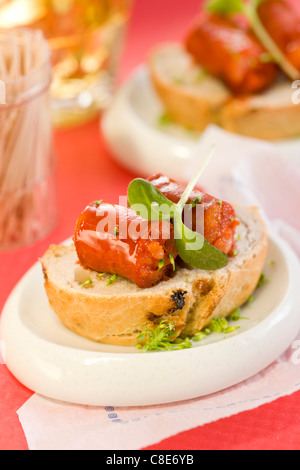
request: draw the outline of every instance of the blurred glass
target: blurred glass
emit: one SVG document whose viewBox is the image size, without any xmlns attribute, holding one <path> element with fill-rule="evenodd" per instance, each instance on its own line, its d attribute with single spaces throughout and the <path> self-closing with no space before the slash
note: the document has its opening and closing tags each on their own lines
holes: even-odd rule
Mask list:
<svg viewBox="0 0 300 470">
<path fill-rule="evenodd" d="M 0 0 L 0 28 L 9 28 L 23 26 L 42 30 L 50 45 L 52 51 L 53 79 L 51 90 L 53 118 L 55 126 L 67 126 L 81 123 L 89 120 L 109 105 L 113 91 L 123 43 L 124 34 L 130 13 L 133 0 Z"/>
</svg>

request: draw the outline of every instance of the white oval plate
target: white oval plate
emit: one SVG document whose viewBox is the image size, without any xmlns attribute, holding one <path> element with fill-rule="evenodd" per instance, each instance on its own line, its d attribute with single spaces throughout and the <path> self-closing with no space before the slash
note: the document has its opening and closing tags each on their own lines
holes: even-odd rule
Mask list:
<svg viewBox="0 0 300 470">
<path fill-rule="evenodd" d="M 257 290 L 251 307 L 245 305 L 243 315 L 249 319 L 238 320 L 239 329 L 227 335 L 214 333 L 187 350 L 144 353 L 134 348 L 112 346 L 99 344 L 78 336 L 64 327 L 51 309 L 44 288 L 42 271 L 39 263 L 35 264 L 15 288 L 8 300 L 1 316 L 0 335 L 4 358 L 8 368 L 19 381 L 33 391 L 50 398 L 83 405 L 103 406 L 110 404 L 117 406 L 138 406 L 168 403 L 198 397 L 219 391 L 245 380 L 268 366 L 286 350 L 295 338 L 300 326 L 298 291 L 300 274 L 298 258 L 286 243 L 275 235 L 271 234 L 270 247 L 264 273 L 270 280 Z"/>
<path fill-rule="evenodd" d="M 102 132 L 115 159 L 124 167 L 137 174 L 147 177 L 151 174 L 160 173 L 167 174 L 172 178 L 181 180 L 192 156 L 193 150 L 200 137 L 200 133 L 194 133 L 174 124 L 163 126 L 159 124 L 159 119 L 164 113 L 163 107 L 152 85 L 147 67 L 142 64 L 132 75 L 118 91 L 111 106 L 107 111 L 101 121 Z M 291 158 L 299 159 L 300 138 L 275 142 L 272 144 L 283 154 L 287 154 Z"/>
</svg>

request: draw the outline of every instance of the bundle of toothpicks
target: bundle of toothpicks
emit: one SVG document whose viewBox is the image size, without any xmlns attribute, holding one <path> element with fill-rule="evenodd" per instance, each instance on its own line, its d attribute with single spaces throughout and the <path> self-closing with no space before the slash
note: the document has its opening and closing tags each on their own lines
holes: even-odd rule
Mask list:
<svg viewBox="0 0 300 470">
<path fill-rule="evenodd" d="M 41 32 L 26 29 L 0 30 L 0 83 L 1 87 L 0 116 L 0 250 L 32 242 L 45 232 L 50 222 L 51 212 L 48 208 L 51 202 L 51 175 L 53 171 L 52 129 L 49 108 L 49 85 L 51 81 L 51 70 L 48 45 Z"/>
</svg>

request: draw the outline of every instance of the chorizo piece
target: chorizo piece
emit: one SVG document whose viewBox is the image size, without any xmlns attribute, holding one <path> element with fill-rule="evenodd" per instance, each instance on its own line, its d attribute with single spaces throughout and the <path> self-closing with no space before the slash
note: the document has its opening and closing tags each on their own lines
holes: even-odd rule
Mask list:
<svg viewBox="0 0 300 470">
<path fill-rule="evenodd" d="M 189 215 L 189 205 L 192 211 L 191 218 L 187 217 L 187 222 L 184 218 L 184 221 L 188 227 L 195 231 L 198 226 L 202 227 L 202 234 L 209 243 L 231 257 L 235 252 L 235 230 L 239 223 L 236 219 L 235 209 L 227 202 L 221 201 L 205 193 L 195 189 L 191 194 L 187 201 L 187 211 L 183 213 Z M 161 174 L 157 174 L 149 178 L 149 181 L 166 197 L 174 203 L 178 203 L 186 187 Z M 203 213 L 204 224 L 198 224 L 197 215 L 201 217 Z M 201 205 L 202 211 L 197 212 L 197 205 Z"/>
<path fill-rule="evenodd" d="M 300 71 L 300 19 L 297 15 L 288 4 L 282 1 L 274 0 L 270 0 L 259 5 L 258 12 L 261 20 L 264 26 L 274 41 L 284 54 L 288 60 L 296 69 Z"/>
<path fill-rule="evenodd" d="M 106 272 L 122 276 L 134 282 L 138 287 L 145 288 L 153 286 L 159 282 L 172 271 L 172 265 L 177 256 L 174 237 L 174 228 L 172 224 L 166 221 L 149 221 L 142 218 L 132 209 L 97 201 L 87 206 L 77 220 L 75 234 L 73 238 L 80 264 L 98 272 Z"/>
<path fill-rule="evenodd" d="M 243 95 L 247 95 L 260 92 L 268 88 L 275 80 L 278 74 L 278 68 L 273 62 L 265 63 L 262 59 L 263 55 L 266 51 L 251 31 L 236 24 L 232 19 L 214 14 L 210 15 L 203 14 L 199 19 L 196 26 L 190 31 L 186 38 L 185 45 L 187 50 L 198 64 L 200 64 L 207 72 L 220 79 L 236 94 Z"/>
</svg>

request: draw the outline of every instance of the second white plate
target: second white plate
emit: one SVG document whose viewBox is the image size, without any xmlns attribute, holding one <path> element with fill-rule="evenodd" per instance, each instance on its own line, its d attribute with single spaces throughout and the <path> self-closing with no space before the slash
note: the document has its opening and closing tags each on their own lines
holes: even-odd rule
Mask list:
<svg viewBox="0 0 300 470">
<path fill-rule="evenodd" d="M 167 174 L 172 178 L 181 180 L 192 156 L 192 152 L 201 134 L 194 133 L 174 124 L 161 125 L 160 119 L 164 114 L 164 109 L 152 85 L 147 68 L 143 65 L 137 69 L 123 86 L 118 90 L 111 106 L 106 113 L 101 121 L 102 132 L 114 157 L 122 166 L 139 175 L 147 177 L 152 174 L 159 173 Z M 300 138 L 283 141 L 274 142 L 275 148 L 283 154 L 287 154 L 290 158 L 299 161 L 300 147 Z"/>
</svg>

